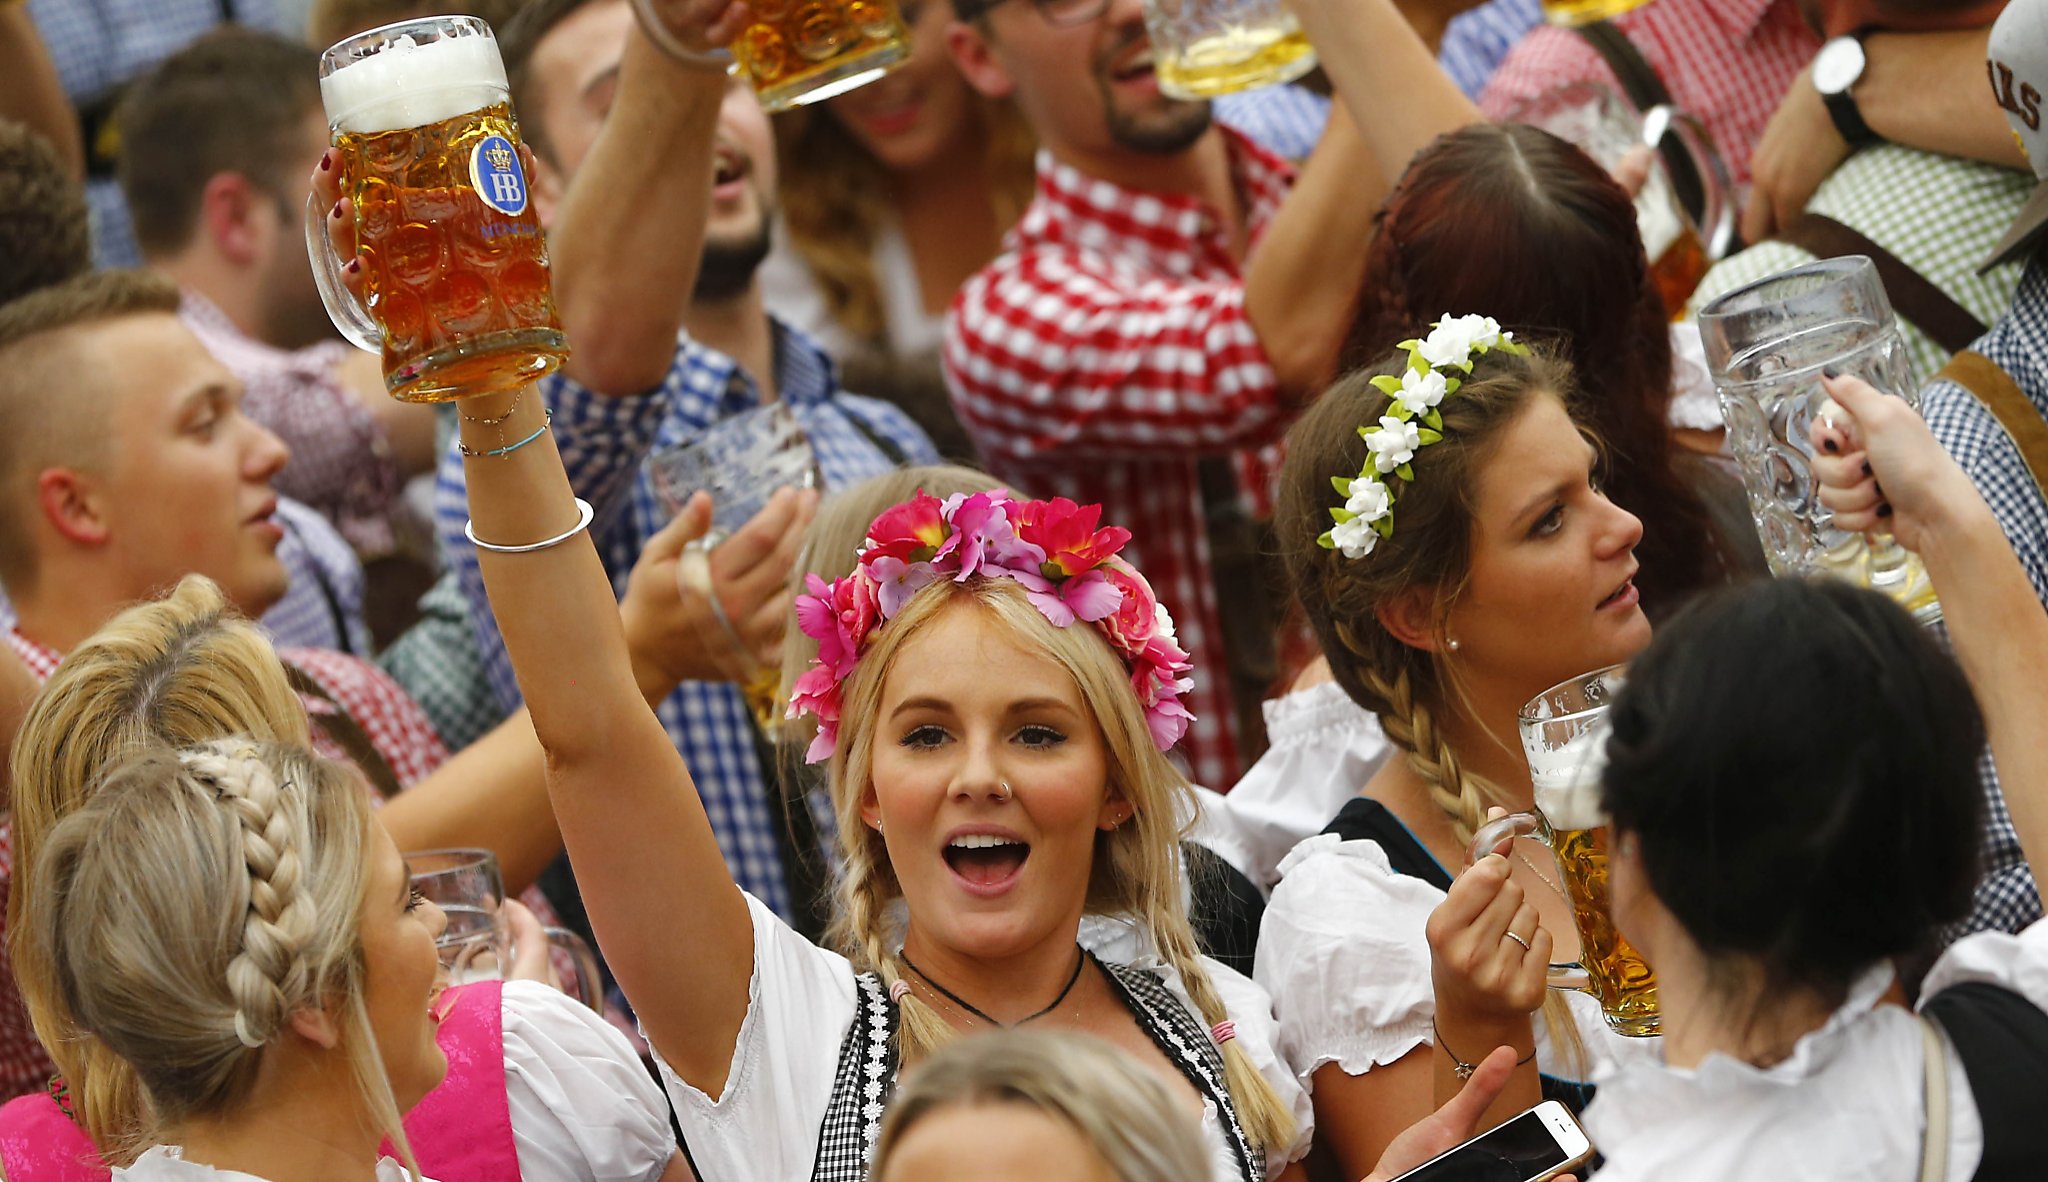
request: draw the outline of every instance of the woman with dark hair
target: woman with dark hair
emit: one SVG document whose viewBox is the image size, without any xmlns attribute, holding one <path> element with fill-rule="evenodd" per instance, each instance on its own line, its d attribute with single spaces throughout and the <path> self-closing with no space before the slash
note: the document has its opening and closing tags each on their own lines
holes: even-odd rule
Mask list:
<svg viewBox="0 0 2048 1182">
<path fill-rule="evenodd" d="M 1605 443 L 1607 495 L 1644 521 L 1639 590 L 1651 619 L 1663 619 L 1691 594 L 1765 568 L 1737 479 L 1675 445 L 1666 419 L 1673 385 L 1668 315 L 1651 277 L 1631 198 L 1606 171 L 1570 143 L 1527 125 L 1478 123 L 1442 136 L 1416 156 L 1380 213 L 1345 354 L 1346 367 L 1372 363 L 1447 309 L 1482 308 L 1520 339 L 1545 342 L 1576 371 L 1587 424 Z"/>
<path fill-rule="evenodd" d="M 1849 530 L 1884 524 L 1921 553 L 1943 599 L 1955 659 L 1887 598 L 1833 581 L 1782 581 L 1711 596 L 1671 623 L 1635 663 L 1613 709 L 1602 795 L 1611 818 L 1613 918 L 1658 972 L 1664 1036 L 1661 1059 L 1632 1064 L 1606 1080 L 1586 1119 L 1613 1182 L 1765 1176 L 1875 1181 L 2038 1178 L 2038 1112 L 2048 1059 L 2048 925 L 1968 936 L 1947 947 L 1918 984 L 1918 1012 L 1892 1003 L 1896 960 L 1923 958 L 1972 903 L 1984 806 L 1976 765 L 1987 732 L 2023 847 L 2040 854 L 2048 822 L 2039 667 L 2048 659 L 2048 622 L 1990 510 L 1910 408 L 1851 379 L 1832 380 L 1828 392 L 1856 415 L 1857 438 L 1827 425 L 1816 430 L 1824 500 Z M 1491 942 L 1519 989 L 1540 978 L 1545 968 L 1482 919 L 1502 879 L 1494 857 L 1462 876 L 1438 917 L 1456 910 L 1472 944 Z M 1469 1021 L 1447 1035 L 1482 1038 L 1507 1026 Z"/>
</svg>

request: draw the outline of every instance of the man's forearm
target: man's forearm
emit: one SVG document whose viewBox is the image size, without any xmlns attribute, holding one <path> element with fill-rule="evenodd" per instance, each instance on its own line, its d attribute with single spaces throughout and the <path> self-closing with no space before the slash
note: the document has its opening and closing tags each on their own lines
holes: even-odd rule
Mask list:
<svg viewBox="0 0 2048 1182">
<path fill-rule="evenodd" d="M 669 368 L 698 267 L 708 209 L 717 118 L 727 84 L 724 76 L 671 62 L 636 29 L 630 35 L 621 68 L 617 98 L 601 132 L 570 186 L 549 234 L 555 296 L 573 350 L 565 372 L 586 387 L 612 396 L 638 393 L 658 385 Z"/>
<path fill-rule="evenodd" d="M 1986 62 L 1989 28 L 1921 33 L 1875 33 L 1866 40 L 1867 69 L 1852 91 L 1862 117 L 1875 133 L 1888 141 L 2019 169 L 2030 167 L 2015 140 L 1987 78 Z"/>
</svg>

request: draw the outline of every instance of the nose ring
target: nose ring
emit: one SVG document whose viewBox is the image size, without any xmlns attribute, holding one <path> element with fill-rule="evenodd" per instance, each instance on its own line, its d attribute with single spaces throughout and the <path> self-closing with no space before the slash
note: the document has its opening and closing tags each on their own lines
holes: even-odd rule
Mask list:
<svg viewBox="0 0 2048 1182">
<path fill-rule="evenodd" d="M 1005 801 L 1012 799 L 1013 793 L 1010 785 L 1005 781 L 999 783 L 1000 793 L 999 799 Z"/>
</svg>

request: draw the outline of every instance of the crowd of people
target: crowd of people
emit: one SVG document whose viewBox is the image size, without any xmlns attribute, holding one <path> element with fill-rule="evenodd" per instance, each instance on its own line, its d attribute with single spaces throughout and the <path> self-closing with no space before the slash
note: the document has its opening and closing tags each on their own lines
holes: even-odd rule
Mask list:
<svg viewBox="0 0 2048 1182">
<path fill-rule="evenodd" d="M 907 0 L 905 61 L 878 81 L 777 116 L 716 60 L 766 0 L 0 0 L 0 732 L 10 744 L 0 811 L 0 1177 L 15 1182 L 1085 1179 L 1387 1182 L 1547 1099 L 1576 1113 L 1595 1150 L 1573 1173 L 1621 1182 L 1776 1176 L 1885 1182 L 2033 1179 L 2032 1110 L 2048 1088 L 2048 930 L 2030 862 L 2048 848 L 2048 138 L 2048 0 L 1647 0 L 1591 25 L 1547 24 L 1537 0 L 1326 0 L 1289 6 L 1318 60 L 1308 79 L 1197 102 L 1164 95 L 1142 0 Z M 383 363 L 337 334 L 331 302 L 381 299 L 322 93 L 321 48 L 367 29 L 449 11 L 494 28 L 567 356 L 552 374 L 435 405 L 392 399 Z M 1829 368 L 1777 461 L 1839 531 L 1890 538 L 1924 563 L 1942 610 L 1926 625 L 1878 590 L 1770 566 L 1756 519 L 1755 427 L 1720 413 L 1696 318 L 1718 297 L 1805 261 L 1867 255 L 1890 293 L 1917 400 Z M 1656 1030 L 1619 1029 L 1605 997 L 1553 987 L 1559 965 L 1594 959 L 1565 865 L 1510 815 L 1540 808 L 1517 716 L 1549 687 L 1622 666 L 1596 785 L 1611 925 L 1655 975 Z M 772 406 L 799 425 L 816 472 L 738 522 L 665 486 L 659 459 Z M 445 952 L 475 918 L 429 892 L 413 859 L 454 849 L 495 867 L 503 962 L 456 972 Z M 1626 152 L 1524 114 L 1589 94 L 1651 131 Z"/>
</svg>

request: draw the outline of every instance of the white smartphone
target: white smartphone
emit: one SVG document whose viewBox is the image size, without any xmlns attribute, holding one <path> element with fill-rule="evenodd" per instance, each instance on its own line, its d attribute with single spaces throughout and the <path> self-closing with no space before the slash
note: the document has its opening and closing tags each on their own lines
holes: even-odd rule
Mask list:
<svg viewBox="0 0 2048 1182">
<path fill-rule="evenodd" d="M 1545 1182 L 1588 1160 L 1594 1151 L 1589 1139 L 1565 1106 L 1555 1101 L 1547 1101 L 1399 1176 L 1394 1182 Z"/>
</svg>

